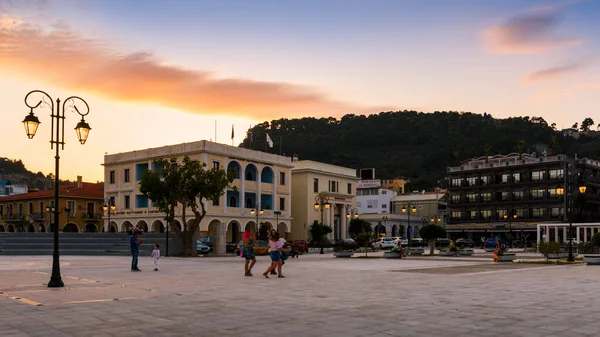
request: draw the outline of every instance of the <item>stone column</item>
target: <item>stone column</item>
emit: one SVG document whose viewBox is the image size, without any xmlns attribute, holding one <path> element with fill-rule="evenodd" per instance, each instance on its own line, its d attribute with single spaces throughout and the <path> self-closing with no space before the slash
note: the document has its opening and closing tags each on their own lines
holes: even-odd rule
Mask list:
<svg viewBox="0 0 600 337">
<path fill-rule="evenodd" d="M 551 241 L 550 240 L 550 227 L 548 226 L 546 226 L 544 231 L 545 235 L 546 236 L 544 241 L 547 242 Z"/>
<path fill-rule="evenodd" d="M 536 226 L 537 230 L 536 232 L 537 240 L 538 245 L 541 241 L 540 240 L 540 226 L 538 225 Z"/>
<path fill-rule="evenodd" d="M 347 238 L 347 228 L 348 220 L 346 216 L 346 210 L 345 205 L 341 205 L 340 218 L 340 238 L 343 239 Z"/>
<path fill-rule="evenodd" d="M 226 238 L 225 227 L 223 223 L 219 222 L 219 223 L 213 225 L 213 231 L 212 235 L 213 239 L 213 254 L 217 256 L 226 254 Z"/>
<path fill-rule="evenodd" d="M 563 227 L 563 242 L 566 242 L 567 240 L 567 235 L 566 228 Z"/>
<path fill-rule="evenodd" d="M 559 227 L 557 226 L 555 227 L 554 228 L 554 240 L 555 242 L 559 242 L 559 234 L 558 236 Z"/>
<path fill-rule="evenodd" d="M 577 242 L 580 242 L 580 228 L 578 227 L 576 227 L 576 236 Z"/>
</svg>

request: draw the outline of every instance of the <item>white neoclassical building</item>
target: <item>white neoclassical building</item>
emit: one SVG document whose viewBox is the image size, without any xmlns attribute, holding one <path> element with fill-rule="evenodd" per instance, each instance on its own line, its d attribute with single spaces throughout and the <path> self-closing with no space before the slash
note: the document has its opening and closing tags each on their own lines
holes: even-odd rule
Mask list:
<svg viewBox="0 0 600 337">
<path fill-rule="evenodd" d="M 227 242 L 236 242 L 240 240 L 242 232 L 247 228 L 257 232 L 260 224 L 276 229 L 285 236 L 291 232 L 291 175 L 292 163 L 290 158 L 273 154 L 225 145 L 204 140 L 196 142 L 174 145 L 116 154 L 105 155 L 104 161 L 105 181 L 105 195 L 116 208 L 111 213 L 109 224 L 105 213 L 105 231 L 127 231 L 130 226 L 137 225 L 149 232 L 165 232 L 165 215 L 152 206 L 152 201 L 147 199 L 140 191 L 140 182 L 143 172 L 148 169 L 156 169 L 156 159 L 175 159 L 180 161 L 186 156 L 205 163 L 207 168 L 215 167 L 237 171 L 237 178 L 219 200 L 205 200 L 207 214 L 201 223 L 199 236 L 212 236 L 216 233 L 224 234 Z M 182 210 L 180 205 L 176 212 L 176 219 L 169 231 L 180 231 Z M 250 214 L 252 209 L 264 209 L 263 215 Z M 190 209 L 185 215 L 193 217 Z"/>
</svg>

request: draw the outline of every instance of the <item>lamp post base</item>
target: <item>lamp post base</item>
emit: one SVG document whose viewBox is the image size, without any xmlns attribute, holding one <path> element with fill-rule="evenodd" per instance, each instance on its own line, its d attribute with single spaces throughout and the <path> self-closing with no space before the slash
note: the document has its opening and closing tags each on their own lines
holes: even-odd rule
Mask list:
<svg viewBox="0 0 600 337">
<path fill-rule="evenodd" d="M 52 275 L 48 285 L 49 288 L 57 288 L 64 287 L 64 284 L 62 280 L 60 275 L 54 276 L 56 275 Z"/>
</svg>

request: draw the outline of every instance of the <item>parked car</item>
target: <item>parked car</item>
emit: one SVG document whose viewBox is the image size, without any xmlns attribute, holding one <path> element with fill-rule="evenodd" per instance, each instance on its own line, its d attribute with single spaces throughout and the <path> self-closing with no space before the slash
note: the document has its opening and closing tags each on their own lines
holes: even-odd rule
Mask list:
<svg viewBox="0 0 600 337">
<path fill-rule="evenodd" d="M 303 252 L 308 252 L 308 241 L 304 240 L 291 240 L 289 243 L 289 244 L 294 246 L 296 250 Z"/>
<path fill-rule="evenodd" d="M 449 245 L 452 240 L 451 240 L 447 238 L 437 238 L 435 244 L 436 246 L 441 247 L 447 247 Z"/>
<path fill-rule="evenodd" d="M 397 245 L 399 244 L 401 246 L 408 246 L 408 239 L 405 237 L 396 237 L 398 238 L 394 239 L 394 243 Z"/>
<path fill-rule="evenodd" d="M 496 246 L 497 239 L 495 238 L 490 238 L 485 241 L 484 248 L 495 248 Z M 509 243 L 507 241 L 503 240 L 503 245 L 506 249 L 507 248 L 509 247 Z"/>
<path fill-rule="evenodd" d="M 424 245 L 423 240 L 422 238 L 411 238 L 410 241 L 411 246 L 422 246 Z"/>
<path fill-rule="evenodd" d="M 464 248 L 466 247 L 473 248 L 475 244 L 474 240 L 470 238 L 460 238 L 455 241 L 456 246 L 460 248 Z"/>
<path fill-rule="evenodd" d="M 371 247 L 374 249 L 390 249 L 394 248 L 394 243 L 392 238 L 380 238 L 371 243 Z"/>
<path fill-rule="evenodd" d="M 212 237 L 201 237 L 197 240 L 204 244 L 210 248 L 210 252 L 214 251 L 213 250 L 213 241 Z"/>
<path fill-rule="evenodd" d="M 201 255 L 209 254 L 210 252 L 210 247 L 206 245 L 199 240 L 197 240 L 197 254 L 199 255 L 203 254 Z"/>
<path fill-rule="evenodd" d="M 335 246 L 338 247 L 342 247 L 342 249 L 347 250 L 354 250 L 359 248 L 359 246 L 356 241 L 350 238 L 346 238 L 348 239 L 344 239 L 336 241 Z"/>
<path fill-rule="evenodd" d="M 268 242 L 260 240 L 257 240 L 257 244 L 258 245 L 254 246 L 254 251 L 255 255 L 268 255 Z M 244 243 L 243 241 L 239 241 L 236 247 L 235 252 L 237 254 L 239 254 L 241 250 L 241 247 L 243 247 Z"/>
</svg>

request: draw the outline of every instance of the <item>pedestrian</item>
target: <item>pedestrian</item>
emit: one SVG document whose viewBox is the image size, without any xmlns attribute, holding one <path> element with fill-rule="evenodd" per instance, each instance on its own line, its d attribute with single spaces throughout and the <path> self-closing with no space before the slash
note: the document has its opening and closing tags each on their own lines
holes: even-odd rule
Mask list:
<svg viewBox="0 0 600 337">
<path fill-rule="evenodd" d="M 138 267 L 139 246 L 143 243 L 144 239 L 139 239 L 139 237 L 142 231 L 138 228 L 137 227 L 132 230 L 132 235 L 130 238 L 130 245 L 132 257 L 132 260 L 131 271 L 141 271 Z"/>
<path fill-rule="evenodd" d="M 161 253 L 159 249 L 159 244 L 154 244 L 154 249 L 153 249 L 151 257 L 152 257 L 154 265 L 154 271 L 158 271 L 159 261 L 159 259 L 161 255 Z"/>
<path fill-rule="evenodd" d="M 274 229 L 271 229 L 269 232 L 269 242 L 277 233 L 278 232 Z M 277 275 L 276 271 L 274 270 L 276 269 L 272 270 L 270 274 L 273 275 Z"/>
<path fill-rule="evenodd" d="M 278 233 L 275 233 L 271 238 L 269 242 L 269 254 L 271 258 L 272 263 L 263 274 L 264 278 L 269 278 L 269 273 L 277 268 L 279 272 L 278 278 L 286 278 L 281 273 L 281 253 L 280 253 L 283 249 L 279 240 Z"/>
<path fill-rule="evenodd" d="M 279 274 L 281 274 L 281 271 L 282 267 L 285 263 L 289 256 L 286 247 L 287 249 L 287 242 L 282 236 L 281 238 L 278 232 L 277 235 L 279 238 L 279 240 L 278 240 L 282 249 L 280 252 L 281 256 L 281 266 L 279 270 Z"/>
<path fill-rule="evenodd" d="M 249 229 L 245 231 L 243 238 L 243 242 L 244 242 L 242 250 L 242 255 L 245 259 L 245 276 L 252 276 L 251 270 L 256 263 L 256 260 L 254 250 L 254 246 L 256 245 L 256 241 L 251 231 Z M 250 265 L 250 260 L 252 262 Z"/>
<path fill-rule="evenodd" d="M 496 243 L 496 248 L 493 253 L 493 263 L 499 262 L 499 255 L 500 257 L 503 253 L 503 249 L 504 249 L 502 241 L 500 238 L 496 238 L 497 242 Z"/>
</svg>

